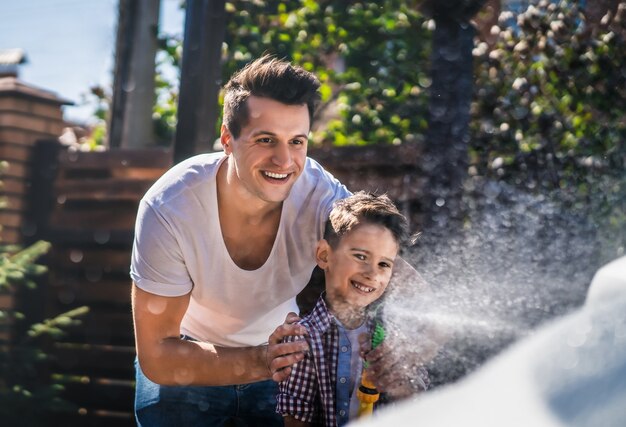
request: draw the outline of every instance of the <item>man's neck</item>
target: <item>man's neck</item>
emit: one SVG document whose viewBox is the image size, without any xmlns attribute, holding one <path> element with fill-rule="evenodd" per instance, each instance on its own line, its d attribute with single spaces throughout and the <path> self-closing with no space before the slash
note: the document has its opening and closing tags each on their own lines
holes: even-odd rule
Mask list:
<svg viewBox="0 0 626 427">
<path fill-rule="evenodd" d="M 264 265 L 270 255 L 278 232 L 282 208 L 282 203 L 268 203 L 251 196 L 243 189 L 229 182 L 226 176 L 226 165 L 222 165 L 217 177 L 217 199 L 220 227 L 225 245 L 232 260 L 238 267 L 247 270 L 255 270 Z"/>
<path fill-rule="evenodd" d="M 257 225 L 279 213 L 282 209 L 282 203 L 271 203 L 260 199 L 249 193 L 246 189 L 242 188 L 236 179 L 228 175 L 234 173 L 230 168 L 229 159 L 226 159 L 220 167 L 217 177 L 217 182 L 218 208 L 221 216 L 227 217 L 243 224 Z"/>
</svg>

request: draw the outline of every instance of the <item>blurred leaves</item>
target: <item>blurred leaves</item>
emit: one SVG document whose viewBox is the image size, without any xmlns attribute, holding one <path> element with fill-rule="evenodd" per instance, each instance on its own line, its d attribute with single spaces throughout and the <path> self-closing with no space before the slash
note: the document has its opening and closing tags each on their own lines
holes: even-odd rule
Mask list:
<svg viewBox="0 0 626 427">
<path fill-rule="evenodd" d="M 234 0 L 226 3 L 227 26 L 222 59 L 222 83 L 237 70 L 253 59 L 267 53 L 296 62 L 319 77 L 321 82 L 322 104 L 318 114 L 324 125 L 314 129 L 312 143 L 319 145 L 354 145 L 398 143 L 420 139 L 427 127 L 427 89 L 429 85 L 428 67 L 431 33 L 426 19 L 414 8 L 399 0 L 373 1 L 307 0 L 264 1 Z M 166 94 L 168 86 L 165 80 L 154 111 L 157 128 L 164 135 L 174 135 L 177 95 L 175 91 Z M 176 66 L 180 65 L 181 37 L 164 36 L 162 42 L 163 61 Z"/>
<path fill-rule="evenodd" d="M 46 371 L 45 364 L 51 358 L 44 348 L 44 340 L 50 338 L 58 338 L 63 335 L 66 328 L 80 322 L 76 319 L 88 311 L 87 307 L 80 307 L 38 323 L 28 324 L 29 318 L 12 307 L 1 307 L 0 312 L 0 327 L 3 332 L 19 330 L 19 326 L 26 324 L 26 333 L 22 336 L 16 336 L 8 341 L 5 334 L 0 337 L 0 418 L 2 425 L 15 426 L 19 425 L 36 426 L 48 425 L 48 416 L 51 411 L 67 409 L 73 406 L 61 398 L 63 387 L 60 383 L 54 381 Z M 14 245 L 0 245 L 0 294 L 17 295 L 21 289 L 32 291 L 36 286 L 35 277 L 45 273 L 47 269 L 44 265 L 36 264 L 37 260 L 50 249 L 50 243 L 43 241 L 39 241 L 28 247 L 24 248 Z"/>
<path fill-rule="evenodd" d="M 531 191 L 557 192 L 568 207 L 589 212 L 617 228 L 624 216 L 624 189 L 626 85 L 625 7 L 623 1 L 616 16 L 609 14 L 595 27 L 589 27 L 575 0 L 548 1 L 540 0 L 518 15 L 505 12 L 491 32 L 497 40 L 493 46 L 478 42 L 474 50 L 476 91 L 471 111 L 470 175 L 503 180 Z M 265 53 L 292 60 L 320 76 L 323 101 L 312 134 L 311 144 L 328 146 L 405 143 L 423 140 L 428 128 L 428 97 L 432 79 L 429 61 L 434 22 L 429 16 L 449 14 L 452 20 L 474 14 L 483 1 L 461 0 L 446 4 L 430 1 L 250 0 L 233 0 L 226 3 L 227 26 L 222 55 L 222 83 L 249 61 Z M 175 131 L 178 94 L 173 79 L 161 70 L 157 77 L 157 91 L 154 118 L 157 131 L 161 138 L 171 141 Z M 181 64 L 181 36 L 163 36 L 159 64 L 177 67 Z"/>
<path fill-rule="evenodd" d="M 590 212 L 600 221 L 623 224 L 626 188 L 624 172 L 626 157 L 626 122 L 623 115 L 626 109 L 626 3 L 622 3 L 615 17 L 608 14 L 597 27 L 589 27 L 575 1 L 550 2 L 542 0 L 514 18 L 511 14 L 502 14 L 500 24 L 491 30 L 498 37 L 495 46 L 489 47 L 483 43 L 474 50 L 477 93 L 472 108 L 472 124 L 471 161 L 474 174 L 497 178 L 534 191 L 558 193 L 558 197 L 574 210 Z"/>
<path fill-rule="evenodd" d="M 426 126 L 426 120 L 414 120 L 415 117 L 427 117 L 427 100 L 425 86 L 431 34 L 422 15 L 402 1 L 390 0 L 381 2 L 325 0 L 321 1 L 294 0 L 279 2 L 231 1 L 225 53 L 225 78 L 250 60 L 266 52 L 295 61 L 316 74 L 322 82 L 323 103 L 318 115 L 330 120 L 325 126 L 314 129 L 312 143 L 330 145 L 354 145 L 399 143 L 423 134 Z M 252 21 L 257 15 L 263 18 Z"/>
</svg>

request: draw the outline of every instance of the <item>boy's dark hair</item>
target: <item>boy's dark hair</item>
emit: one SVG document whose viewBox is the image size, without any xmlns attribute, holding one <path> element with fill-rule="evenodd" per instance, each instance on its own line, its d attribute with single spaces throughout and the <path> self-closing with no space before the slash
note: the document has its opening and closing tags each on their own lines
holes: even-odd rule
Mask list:
<svg viewBox="0 0 626 427">
<path fill-rule="evenodd" d="M 409 241 L 408 223 L 406 217 L 400 213 L 394 203 L 385 194 L 381 195 L 360 191 L 347 198 L 336 201 L 330 214 L 325 228 L 324 237 L 332 247 L 336 247 L 341 238 L 357 226 L 364 224 L 373 224 L 380 225 L 390 230 L 400 248 Z"/>
<path fill-rule="evenodd" d="M 255 96 L 269 98 L 288 105 L 307 105 L 311 126 L 315 109 L 320 99 L 319 87 L 320 83 L 316 76 L 300 67 L 291 65 L 288 61 L 278 59 L 270 55 L 265 55 L 249 63 L 245 67 L 234 74 L 224 87 L 225 93 L 224 97 L 223 122 L 234 138 L 238 138 L 242 128 L 247 124 L 249 116 L 247 99 L 251 96 Z"/>
</svg>

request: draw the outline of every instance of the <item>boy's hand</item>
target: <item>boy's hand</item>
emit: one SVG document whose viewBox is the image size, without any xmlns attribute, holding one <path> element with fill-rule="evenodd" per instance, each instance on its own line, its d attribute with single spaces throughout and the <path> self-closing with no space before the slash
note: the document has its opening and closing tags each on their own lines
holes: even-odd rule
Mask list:
<svg viewBox="0 0 626 427">
<path fill-rule="evenodd" d="M 421 359 L 414 354 L 407 358 L 406 352 L 395 357 L 389 345 L 384 342 L 377 347 L 364 354 L 364 358 L 369 364 L 367 369 L 368 377 L 372 380 L 379 391 L 387 394 L 393 399 L 403 399 L 425 390 L 429 385 L 428 375 L 421 363 Z M 368 348 L 367 343 L 366 345 L 362 348 Z"/>
<path fill-rule="evenodd" d="M 266 364 L 271 377 L 274 381 L 279 382 L 286 380 L 289 376 L 291 372 L 291 366 L 298 362 L 304 358 L 304 354 L 309 348 L 307 341 L 302 339 L 289 342 L 284 342 L 284 337 L 292 337 L 307 335 L 306 328 L 301 325 L 295 323 L 300 320 L 297 314 L 292 312 L 287 315 L 284 323 L 278 327 L 269 337 L 266 355 Z"/>
<path fill-rule="evenodd" d="M 388 336 L 376 349 L 371 349 L 371 339 L 364 333 L 359 338 L 361 355 L 368 364 L 367 372 L 369 377 L 374 383 L 379 391 L 387 393 L 393 399 L 403 399 L 427 389 L 430 383 L 427 372 L 424 366 L 436 356 L 444 341 L 442 334 L 422 334 L 423 339 L 418 343 L 399 340 L 392 336 Z"/>
</svg>

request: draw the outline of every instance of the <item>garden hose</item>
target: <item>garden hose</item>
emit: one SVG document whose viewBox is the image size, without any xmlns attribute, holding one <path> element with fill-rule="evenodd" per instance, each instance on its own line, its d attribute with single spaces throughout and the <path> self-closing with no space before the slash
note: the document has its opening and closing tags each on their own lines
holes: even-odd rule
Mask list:
<svg viewBox="0 0 626 427">
<path fill-rule="evenodd" d="M 369 416 L 373 411 L 374 402 L 378 401 L 380 394 L 366 373 L 366 369 L 369 364 L 365 361 L 363 364 L 363 370 L 359 387 L 357 391 L 357 397 L 359 400 L 359 408 L 357 413 L 357 417 Z M 377 323 L 372 334 L 372 349 L 376 348 L 384 339 L 385 333 L 380 323 Z"/>
</svg>

